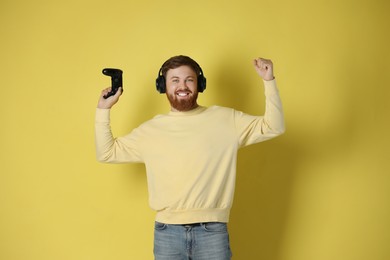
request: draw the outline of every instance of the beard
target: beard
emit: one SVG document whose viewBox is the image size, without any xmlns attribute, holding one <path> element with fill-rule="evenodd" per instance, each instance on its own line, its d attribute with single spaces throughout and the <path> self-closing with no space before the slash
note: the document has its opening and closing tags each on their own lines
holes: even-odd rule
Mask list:
<svg viewBox="0 0 390 260">
<path fill-rule="evenodd" d="M 197 102 L 198 92 L 194 93 L 188 98 L 184 99 L 178 98 L 175 94 L 171 95 L 173 94 L 169 95 L 167 92 L 167 97 L 172 107 L 178 111 L 182 112 L 187 111 L 189 111 L 197 107 Z"/>
</svg>

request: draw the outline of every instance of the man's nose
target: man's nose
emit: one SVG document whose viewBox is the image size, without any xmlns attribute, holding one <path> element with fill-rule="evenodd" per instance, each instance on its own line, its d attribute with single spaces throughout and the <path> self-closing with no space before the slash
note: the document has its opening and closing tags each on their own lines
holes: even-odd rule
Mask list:
<svg viewBox="0 0 390 260">
<path fill-rule="evenodd" d="M 179 82 L 179 87 L 182 88 L 188 88 L 188 85 L 186 81 L 184 80 Z"/>
</svg>

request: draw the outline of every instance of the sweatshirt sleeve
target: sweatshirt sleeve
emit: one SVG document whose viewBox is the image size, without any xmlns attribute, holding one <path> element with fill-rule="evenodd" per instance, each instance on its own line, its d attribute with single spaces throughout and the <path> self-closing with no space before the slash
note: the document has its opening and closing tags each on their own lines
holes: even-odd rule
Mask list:
<svg viewBox="0 0 390 260">
<path fill-rule="evenodd" d="M 260 142 L 273 138 L 282 134 L 285 132 L 284 115 L 282 105 L 275 79 L 270 81 L 264 81 L 265 93 L 265 112 L 263 116 L 253 116 L 237 111 L 235 113 L 235 122 L 238 133 L 239 143 L 240 147 L 241 147 Z"/>
<path fill-rule="evenodd" d="M 124 137 L 115 138 L 113 137 L 110 125 L 110 109 L 101 109 L 97 108 L 95 116 L 95 135 L 96 157 L 99 162 L 115 163 L 138 162 L 142 162 L 136 140 L 131 133 Z"/>
</svg>

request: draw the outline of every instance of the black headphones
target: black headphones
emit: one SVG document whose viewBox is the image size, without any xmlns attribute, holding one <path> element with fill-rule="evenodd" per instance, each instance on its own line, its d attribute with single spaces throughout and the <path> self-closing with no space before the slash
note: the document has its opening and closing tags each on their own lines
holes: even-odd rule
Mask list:
<svg viewBox="0 0 390 260">
<path fill-rule="evenodd" d="M 158 72 L 158 76 L 156 80 L 156 87 L 157 91 L 161 94 L 166 92 L 166 80 L 164 76 L 162 74 L 162 69 L 164 65 L 163 63 L 163 65 Z M 203 92 L 206 88 L 206 79 L 200 66 L 197 63 L 200 73 L 197 78 L 198 92 Z"/>
</svg>

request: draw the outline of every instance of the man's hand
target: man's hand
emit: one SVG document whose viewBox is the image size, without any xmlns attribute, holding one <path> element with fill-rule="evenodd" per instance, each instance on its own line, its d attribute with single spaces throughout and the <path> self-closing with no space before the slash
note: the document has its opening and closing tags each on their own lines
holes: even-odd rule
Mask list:
<svg viewBox="0 0 390 260">
<path fill-rule="evenodd" d="M 273 64 L 271 60 L 261 58 L 257 58 L 256 60 L 255 58 L 253 63 L 256 71 L 264 81 L 269 81 L 274 79 L 273 70 Z"/>
<path fill-rule="evenodd" d="M 119 98 L 122 94 L 122 88 L 120 87 L 117 92 L 114 96 L 111 96 L 106 99 L 104 97 L 110 90 L 111 92 L 111 88 L 104 89 L 101 94 L 99 99 L 97 107 L 103 109 L 109 109 L 118 102 Z"/>
</svg>

